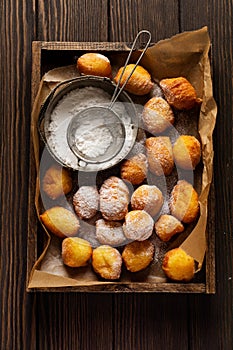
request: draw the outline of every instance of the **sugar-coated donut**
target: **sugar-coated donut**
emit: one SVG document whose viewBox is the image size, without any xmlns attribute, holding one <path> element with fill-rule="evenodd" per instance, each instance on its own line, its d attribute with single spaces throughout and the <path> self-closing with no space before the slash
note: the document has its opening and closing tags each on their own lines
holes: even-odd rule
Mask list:
<svg viewBox="0 0 233 350">
<path fill-rule="evenodd" d="M 132 272 L 137 272 L 142 270 L 146 268 L 153 260 L 154 253 L 155 249 L 153 243 L 148 240 L 146 240 L 139 242 L 140 241 L 135 241 L 130 243 L 126 245 L 122 253 L 122 255 L 123 261 L 127 269 L 128 270 Z"/>
<path fill-rule="evenodd" d="M 184 230 L 184 226 L 182 224 L 178 219 L 171 215 L 163 214 L 165 215 L 161 215 L 157 222 L 155 224 L 155 231 L 158 236 L 162 241 L 166 242 L 170 240 L 174 235 L 183 231 Z"/>
<path fill-rule="evenodd" d="M 85 240 L 78 237 L 67 237 L 69 238 L 65 238 L 62 242 L 62 257 L 64 264 L 70 267 L 77 267 L 86 266 L 88 262 L 92 255 L 92 248 L 89 242 Z"/>
<path fill-rule="evenodd" d="M 186 253 L 183 249 L 179 248 L 175 248 L 167 252 L 164 257 L 163 261 L 162 268 L 168 278 L 178 281 L 183 281 L 187 282 L 193 279 L 195 271 L 195 263 L 193 258 Z"/>
<path fill-rule="evenodd" d="M 112 247 L 108 245 L 102 245 L 93 250 L 92 257 L 92 265 L 95 272 L 105 279 L 114 280 L 119 278 L 121 273 L 122 259 L 121 255 L 117 249 Z"/>
<path fill-rule="evenodd" d="M 201 153 L 201 148 L 200 143 L 194 136 L 188 135 L 181 135 L 176 141 L 173 147 L 173 154 L 176 165 L 177 166 L 184 169 L 195 169 L 195 168 L 200 161 Z"/>
<path fill-rule="evenodd" d="M 142 210 L 131 210 L 125 217 L 125 221 L 123 225 L 123 229 L 125 236 L 129 239 L 141 241 L 145 240 L 151 236 L 153 231 L 154 222 L 152 218 L 146 211 Z"/>
<path fill-rule="evenodd" d="M 142 185 L 136 189 L 133 193 L 131 199 L 131 206 L 133 210 L 144 210 L 149 213 L 152 217 L 156 215 L 160 211 L 164 201 L 162 193 L 157 186 L 153 185 Z"/>
<path fill-rule="evenodd" d="M 122 223 L 115 221 L 109 221 L 102 219 L 100 219 L 96 221 L 96 236 L 98 240 L 101 244 L 115 246 L 121 245 L 126 239 L 124 235 L 122 227 Z"/>
<path fill-rule="evenodd" d="M 174 165 L 174 163 L 172 151 L 172 145 L 170 140 L 169 137 L 164 136 L 160 136 L 158 137 L 151 137 L 146 140 L 146 146 L 148 163 L 150 171 L 158 176 L 159 176 L 166 175 L 164 176 L 170 175 L 173 169 Z"/>
<path fill-rule="evenodd" d="M 96 187 L 92 186 L 81 186 L 76 193 L 75 193 L 73 197 L 73 201 L 74 209 L 77 215 L 82 219 L 89 219 L 93 217 L 96 214 L 99 207 L 99 194 Z"/>
</svg>

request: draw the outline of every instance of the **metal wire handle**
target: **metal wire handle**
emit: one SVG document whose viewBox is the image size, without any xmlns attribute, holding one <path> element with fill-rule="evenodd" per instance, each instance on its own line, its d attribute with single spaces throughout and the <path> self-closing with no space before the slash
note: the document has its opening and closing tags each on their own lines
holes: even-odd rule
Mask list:
<svg viewBox="0 0 233 350">
<path fill-rule="evenodd" d="M 135 38 L 126 61 L 115 89 L 114 93 L 112 97 L 108 108 L 111 109 L 117 99 L 122 91 L 134 72 L 144 54 L 148 47 L 151 41 L 151 34 L 149 31 L 145 30 L 140 30 L 142 31 L 139 31 Z M 121 87 L 119 91 L 118 90 L 124 73 L 130 58 L 138 40 L 138 38 L 144 33 L 145 33 L 149 35 L 149 38 L 141 54 L 135 64 L 134 67 L 124 83 Z"/>
</svg>

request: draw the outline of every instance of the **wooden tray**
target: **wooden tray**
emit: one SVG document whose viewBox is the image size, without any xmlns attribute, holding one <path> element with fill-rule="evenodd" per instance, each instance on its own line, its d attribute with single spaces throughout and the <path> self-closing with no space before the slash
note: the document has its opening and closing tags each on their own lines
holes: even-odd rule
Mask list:
<svg viewBox="0 0 233 350">
<path fill-rule="evenodd" d="M 209 196 L 209 202 L 207 232 L 207 248 L 205 260 L 200 276 L 195 283 L 147 283 L 139 282 L 122 284 L 117 282 L 109 284 L 91 286 L 59 287 L 28 288 L 29 279 L 34 264 L 38 258 L 38 254 L 41 249 L 38 239 L 38 232 L 40 224 L 37 217 L 34 203 L 35 195 L 36 171 L 33 146 L 31 141 L 30 150 L 30 165 L 29 184 L 28 227 L 27 264 L 27 291 L 36 291 L 89 292 L 162 292 L 185 293 L 215 293 L 215 228 L 214 221 L 215 217 L 214 198 L 214 185 L 212 184 Z M 91 51 L 106 52 L 125 52 L 129 50 L 127 43 L 93 42 L 45 42 L 37 41 L 32 43 L 32 83 L 31 87 L 32 105 L 33 105 L 38 89 L 41 78 L 49 70 L 57 67 L 74 64 L 77 56 L 85 52 Z"/>
</svg>

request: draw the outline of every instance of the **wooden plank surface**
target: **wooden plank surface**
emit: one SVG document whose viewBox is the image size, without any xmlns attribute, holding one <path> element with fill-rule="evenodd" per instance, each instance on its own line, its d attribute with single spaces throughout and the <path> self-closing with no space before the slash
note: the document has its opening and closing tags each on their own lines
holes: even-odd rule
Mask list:
<svg viewBox="0 0 233 350">
<path fill-rule="evenodd" d="M 1 317 L 1 331 L 0 348 L 4 350 L 13 349 L 82 349 L 168 349 L 195 350 L 220 349 L 227 350 L 232 348 L 232 260 L 233 254 L 232 249 L 232 107 L 232 0 L 196 0 L 192 1 L 132 0 L 82 0 L 74 1 L 56 0 L 23 2 L 18 0 L 2 0 L 1 5 L 0 77 L 1 139 L 0 155 L 1 159 L 1 253 L 0 257 L 1 275 L 1 293 L 0 297 Z M 33 294 L 26 294 L 26 265 L 27 199 L 28 193 L 30 117 L 31 40 L 86 41 L 132 41 L 137 31 L 142 28 L 152 30 L 152 40 L 156 41 L 175 34 L 180 31 L 196 29 L 208 24 L 212 43 L 214 94 L 219 107 L 219 112 L 215 135 L 215 170 L 216 214 L 216 256 L 217 292 L 215 296 L 152 294 L 148 295 L 140 294 L 115 295 L 43 293 Z"/>
</svg>

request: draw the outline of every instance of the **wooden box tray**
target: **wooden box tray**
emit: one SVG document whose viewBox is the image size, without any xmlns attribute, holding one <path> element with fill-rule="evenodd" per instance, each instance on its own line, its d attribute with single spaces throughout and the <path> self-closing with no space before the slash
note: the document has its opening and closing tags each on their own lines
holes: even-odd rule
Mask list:
<svg viewBox="0 0 233 350">
<path fill-rule="evenodd" d="M 38 287 L 30 287 L 30 280 L 33 267 L 43 248 L 43 243 L 39 237 L 38 231 L 42 230 L 37 216 L 35 206 L 36 170 L 33 146 L 31 141 L 30 154 L 29 195 L 28 218 L 29 218 L 28 233 L 27 283 L 27 291 L 33 291 L 92 292 L 158 292 L 191 293 L 215 293 L 215 244 L 214 231 L 215 233 L 214 220 L 215 211 L 214 204 L 214 187 L 212 182 L 209 195 L 207 233 L 206 239 L 207 241 L 207 248 L 204 262 L 201 272 L 198 273 L 198 277 L 192 283 L 157 282 L 147 283 L 141 282 L 123 283 L 113 282 L 94 285 L 70 286 L 58 286 L 48 283 L 48 286 Z M 42 76 L 51 69 L 58 67 L 75 64 L 76 58 L 85 52 L 95 51 L 110 54 L 117 52 L 127 52 L 129 49 L 127 43 L 116 43 L 104 42 L 100 43 L 94 42 L 44 42 L 38 41 L 32 43 L 32 84 L 31 88 L 32 104 L 33 106 Z M 49 276 L 47 276 L 48 280 L 49 283 Z"/>
</svg>

